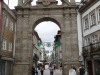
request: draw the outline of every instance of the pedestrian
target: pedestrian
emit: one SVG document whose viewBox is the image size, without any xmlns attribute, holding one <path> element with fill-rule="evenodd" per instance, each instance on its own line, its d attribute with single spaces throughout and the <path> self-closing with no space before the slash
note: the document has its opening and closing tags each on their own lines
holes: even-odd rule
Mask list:
<svg viewBox="0 0 100 75">
<path fill-rule="evenodd" d="M 77 75 L 77 74 L 75 70 L 73 65 L 72 65 L 69 71 L 69 75 Z"/>
<path fill-rule="evenodd" d="M 51 75 L 53 75 L 54 67 L 52 63 L 51 62 L 49 66 L 50 74 Z"/>
<path fill-rule="evenodd" d="M 75 65 L 73 65 L 73 68 L 76 72 L 76 68 Z"/>
<path fill-rule="evenodd" d="M 32 66 L 32 75 L 35 75 L 35 68 L 36 67 Z"/>
<path fill-rule="evenodd" d="M 60 65 L 60 72 L 62 69 L 62 62 Z"/>
<path fill-rule="evenodd" d="M 79 66 L 78 72 L 79 70 L 79 75 L 84 75 L 85 74 L 85 70 L 83 65 L 82 64 L 80 68 Z"/>
<path fill-rule="evenodd" d="M 54 71 L 56 69 L 56 65 L 54 63 Z"/>
<path fill-rule="evenodd" d="M 85 74 L 83 75 L 88 75 L 87 69 L 86 71 L 85 69 Z M 100 75 L 100 74 L 99 73 L 99 75 Z"/>
<path fill-rule="evenodd" d="M 36 75 L 38 75 L 38 69 L 36 67 L 35 71 Z"/>
<path fill-rule="evenodd" d="M 44 69 L 42 64 L 40 67 L 40 69 L 41 75 L 44 75 Z"/>
</svg>

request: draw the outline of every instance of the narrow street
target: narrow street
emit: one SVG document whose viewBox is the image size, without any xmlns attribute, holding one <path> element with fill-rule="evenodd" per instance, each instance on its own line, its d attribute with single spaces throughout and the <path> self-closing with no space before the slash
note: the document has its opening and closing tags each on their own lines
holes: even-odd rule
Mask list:
<svg viewBox="0 0 100 75">
<path fill-rule="evenodd" d="M 58 69 L 54 70 L 54 75 L 62 75 L 62 71 Z M 50 75 L 50 73 L 49 69 L 45 69 L 47 70 L 44 70 L 44 75 Z M 40 70 L 38 70 L 38 75 L 42 75 L 40 73 Z"/>
</svg>

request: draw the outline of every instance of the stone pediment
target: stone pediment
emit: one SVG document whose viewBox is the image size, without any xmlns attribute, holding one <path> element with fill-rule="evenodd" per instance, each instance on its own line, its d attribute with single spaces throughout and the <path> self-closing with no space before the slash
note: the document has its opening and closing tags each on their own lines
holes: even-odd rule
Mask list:
<svg viewBox="0 0 100 75">
<path fill-rule="evenodd" d="M 37 6 L 46 6 L 44 7 L 48 6 L 52 6 L 50 5 L 54 6 L 57 5 L 58 1 L 54 0 L 39 0 L 35 3 L 37 3 Z M 22 7 L 30 7 L 31 5 L 32 0 L 26 0 L 22 5 Z M 70 2 L 69 2 L 66 0 L 61 0 L 62 4 L 63 7 L 63 5 L 66 6 L 70 6 Z"/>
<path fill-rule="evenodd" d="M 38 6 L 51 6 L 54 5 L 52 6 L 57 5 L 58 1 L 54 0 L 38 0 L 37 3 Z M 61 0 L 62 4 L 63 6 L 63 4 L 67 6 L 70 6 L 70 3 L 68 2 L 69 1 Z"/>
<path fill-rule="evenodd" d="M 50 6 L 51 4 L 56 5 L 57 5 L 57 1 L 55 0 L 39 0 L 36 2 L 38 6 Z"/>
</svg>

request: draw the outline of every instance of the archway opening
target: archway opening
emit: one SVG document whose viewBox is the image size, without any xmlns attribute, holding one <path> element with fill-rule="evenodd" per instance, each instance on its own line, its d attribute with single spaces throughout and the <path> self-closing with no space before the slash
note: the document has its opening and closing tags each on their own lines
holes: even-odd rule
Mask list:
<svg viewBox="0 0 100 75">
<path fill-rule="evenodd" d="M 51 21 L 46 21 L 39 23 L 35 28 L 35 30 L 38 34 L 41 39 L 41 41 L 45 43 L 49 43 L 54 44 L 54 42 L 55 38 L 54 38 L 57 34 L 58 31 L 60 31 L 60 29 L 57 24 Z M 49 47 L 46 45 L 42 45 L 44 46 L 46 50 L 51 52 L 53 50 L 53 46 L 52 45 Z M 47 51 L 47 53 L 48 53 L 48 52 Z M 49 54 L 50 56 L 50 53 Z"/>
<path fill-rule="evenodd" d="M 37 32 L 38 36 L 39 36 L 39 40 L 37 42 L 37 46 L 41 49 L 37 50 L 40 51 L 41 54 L 36 56 L 40 57 L 39 58 L 37 63 L 36 64 L 38 65 L 38 68 L 40 68 L 39 65 L 40 66 L 43 65 L 45 69 L 45 70 L 49 70 L 48 69 L 51 62 L 53 66 L 55 66 L 56 69 L 60 69 L 60 66 L 62 62 L 61 61 L 61 53 L 60 52 L 61 48 L 61 44 L 59 40 L 58 42 L 58 36 L 60 38 L 61 38 L 60 32 L 61 34 L 61 32 L 60 28 L 58 24 L 52 21 L 46 20 L 48 21 L 41 21 L 38 23 L 36 23 L 36 27 L 34 27 L 34 31 Z M 60 35 L 60 37 L 59 36 Z"/>
</svg>

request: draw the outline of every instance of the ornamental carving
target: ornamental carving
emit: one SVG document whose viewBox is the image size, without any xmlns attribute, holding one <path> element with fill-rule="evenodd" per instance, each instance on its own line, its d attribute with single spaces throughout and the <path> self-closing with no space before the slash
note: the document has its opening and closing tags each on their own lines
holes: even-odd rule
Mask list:
<svg viewBox="0 0 100 75">
<path fill-rule="evenodd" d="M 43 5 L 47 5 L 45 6 L 50 5 L 50 1 L 48 0 L 43 0 Z"/>
</svg>

